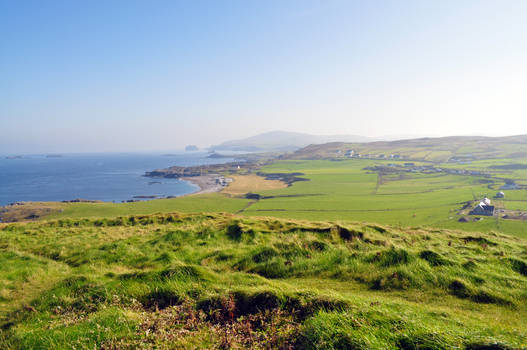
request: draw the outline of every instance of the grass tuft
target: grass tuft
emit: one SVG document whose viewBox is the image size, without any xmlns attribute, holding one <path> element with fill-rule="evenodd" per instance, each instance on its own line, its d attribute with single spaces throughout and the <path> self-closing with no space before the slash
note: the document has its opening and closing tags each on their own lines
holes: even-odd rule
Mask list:
<svg viewBox="0 0 527 350">
<path fill-rule="evenodd" d="M 450 265 L 451 263 L 439 254 L 433 251 L 429 250 L 424 250 L 419 253 L 419 257 L 424 260 L 426 260 L 431 266 L 435 266 Z"/>
</svg>

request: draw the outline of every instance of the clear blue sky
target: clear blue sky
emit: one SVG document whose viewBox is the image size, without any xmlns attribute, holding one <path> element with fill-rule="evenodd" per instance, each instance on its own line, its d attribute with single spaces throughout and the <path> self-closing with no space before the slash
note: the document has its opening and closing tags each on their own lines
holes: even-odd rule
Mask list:
<svg viewBox="0 0 527 350">
<path fill-rule="evenodd" d="M 0 153 L 161 150 L 178 149 L 189 143 L 204 146 L 272 130 L 285 130 L 321 134 L 353 134 L 372 136 L 401 134 L 434 135 L 472 134 L 499 135 L 527 133 L 527 1 L 474 1 L 378 0 L 270 1 L 129 1 L 50 1 L 0 0 Z"/>
</svg>

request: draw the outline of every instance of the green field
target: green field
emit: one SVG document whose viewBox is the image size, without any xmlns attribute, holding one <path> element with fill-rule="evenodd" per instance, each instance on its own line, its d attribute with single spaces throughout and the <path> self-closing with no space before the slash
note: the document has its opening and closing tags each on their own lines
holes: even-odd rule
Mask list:
<svg viewBox="0 0 527 350">
<path fill-rule="evenodd" d="M 491 179 L 494 183 L 489 186 L 488 179 L 481 176 L 459 175 L 440 173 L 429 174 L 411 173 L 384 175 L 380 179 L 377 173 L 365 170 L 363 168 L 390 163 L 403 164 L 405 162 L 351 159 L 338 161 L 324 160 L 282 160 L 261 168 L 262 173 L 282 173 L 301 172 L 308 181 L 295 182 L 292 186 L 276 190 L 258 191 L 261 195 L 272 197 L 255 202 L 218 193 L 190 196 L 179 198 L 120 204 L 108 203 L 75 203 L 66 205 L 62 212 L 54 214 L 48 218 L 79 218 L 114 217 L 120 215 L 184 212 L 219 212 L 240 213 L 246 216 L 270 216 L 295 219 L 355 221 L 396 225 L 402 227 L 450 228 L 476 232 L 501 232 L 527 238 L 527 224 L 522 221 L 504 219 L 496 217 L 486 217 L 476 222 L 458 222 L 460 208 L 467 202 L 487 196 L 491 198 L 503 183 L 503 174 L 487 167 L 494 163 L 480 161 L 467 165 L 463 169 L 493 172 Z M 505 199 L 497 201 L 507 210 L 527 210 L 527 190 L 507 190 Z M 507 172 L 508 176 L 520 176 L 521 169 Z M 444 168 L 462 166 L 447 164 L 438 164 Z"/>
<path fill-rule="evenodd" d="M 317 160 L 299 160 L 279 161 L 263 169 L 264 172 L 302 172 L 309 181 L 295 183 L 289 188 L 278 190 L 260 192 L 264 195 L 277 197 L 259 201 L 243 211 L 244 215 L 276 216 L 286 218 L 325 220 L 345 220 L 382 223 L 406 227 L 410 226 L 452 228 L 482 232 L 498 231 L 527 238 L 527 226 L 524 222 L 495 218 L 485 218 L 477 222 L 460 223 L 457 213 L 465 202 L 493 195 L 497 190 L 488 188 L 488 184 L 482 182 L 486 178 L 466 175 L 405 173 L 403 177 L 396 175 L 385 177 L 379 183 L 378 174 L 362 170 L 373 165 L 386 164 L 388 161 L 360 160 L 353 159 L 341 161 Z M 526 190 L 507 191 L 506 208 L 513 204 L 523 207 L 525 202 L 510 202 L 509 198 L 526 198 Z M 297 197 L 282 197 L 285 195 L 294 195 Z M 500 180 L 496 179 L 496 184 L 501 184 Z"/>
<path fill-rule="evenodd" d="M 334 349 L 521 349 L 527 344 L 527 240 L 495 234 L 471 234 L 450 230 L 402 229 L 390 226 L 246 218 L 223 214 L 201 215 L 191 214 L 166 214 L 106 219 L 73 219 L 0 225 L 0 349 L 95 349 L 277 348 Z"/>
<path fill-rule="evenodd" d="M 234 213 L 243 209 L 249 201 L 241 198 L 234 198 L 222 195 L 218 193 L 212 193 L 208 194 L 202 194 L 170 199 L 164 199 L 126 203 L 67 203 L 62 211 L 51 215 L 45 218 L 109 218 L 121 215 L 148 214 L 158 213 L 179 212 L 189 213 L 196 212 L 225 212 Z"/>
</svg>

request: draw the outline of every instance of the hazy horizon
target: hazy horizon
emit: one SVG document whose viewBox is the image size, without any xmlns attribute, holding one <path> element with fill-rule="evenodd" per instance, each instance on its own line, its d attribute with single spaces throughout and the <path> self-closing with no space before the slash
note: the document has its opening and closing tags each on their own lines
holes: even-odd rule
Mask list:
<svg viewBox="0 0 527 350">
<path fill-rule="evenodd" d="M 392 135 L 441 136 L 466 135 L 497 136 L 527 134 L 527 42 L 526 1 L 470 1 L 433 2 L 409 1 L 274 1 L 262 2 L 230 1 L 222 2 L 126 1 L 77 3 L 58 1 L 3 2 L 0 6 L 0 127 L 2 131 L 0 154 L 161 151 L 178 150 L 189 144 L 205 147 L 270 131 L 281 130 L 319 135 L 348 134 L 379 138 Z"/>
<path fill-rule="evenodd" d="M 59 149 L 47 151 L 45 149 L 34 151 L 10 152 L 0 152 L 0 157 L 5 156 L 33 156 L 60 155 L 103 154 L 162 154 L 179 153 L 183 154 L 189 152 L 184 149 L 188 145 L 197 146 L 197 143 L 190 143 L 179 147 L 160 149 L 150 148 L 152 149 L 123 149 L 101 150 L 83 150 L 71 151 L 67 150 L 63 151 Z M 463 136 L 474 137 L 493 137 L 522 136 L 519 134 L 497 135 L 472 135 L 467 134 L 463 135 L 385 135 L 377 137 L 371 137 L 371 141 L 359 141 L 351 143 L 365 143 L 381 141 L 390 141 L 407 140 L 425 138 L 437 138 Z M 247 137 L 243 137 L 221 141 L 216 144 L 210 144 L 198 146 L 198 152 L 209 152 L 213 151 L 219 153 L 226 152 L 222 150 L 214 150 L 214 146 L 219 145 L 226 141 L 240 141 L 244 139 L 263 134 L 277 132 L 285 132 L 298 133 L 295 131 L 272 130 L 255 135 L 247 135 Z M 351 136 L 346 134 L 322 135 L 305 134 L 305 135 L 322 136 Z M 253 151 L 246 151 L 247 154 Z M 363 136 L 361 135 L 352 135 L 355 136 Z M 342 142 L 347 142 L 343 140 Z"/>
</svg>

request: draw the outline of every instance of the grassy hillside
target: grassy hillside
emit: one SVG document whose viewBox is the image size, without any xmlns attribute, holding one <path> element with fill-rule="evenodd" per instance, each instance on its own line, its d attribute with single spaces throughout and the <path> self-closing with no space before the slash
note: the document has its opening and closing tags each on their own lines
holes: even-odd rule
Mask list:
<svg viewBox="0 0 527 350">
<path fill-rule="evenodd" d="M 284 152 L 287 151 L 293 151 L 311 144 L 317 144 L 335 141 L 352 142 L 366 142 L 374 140 L 370 138 L 354 135 L 313 135 L 295 132 L 277 131 L 272 131 L 242 139 L 223 142 L 222 144 L 210 147 L 211 150 L 216 150 L 220 151 L 224 150 L 235 151 L 261 152 L 278 151 Z"/>
<path fill-rule="evenodd" d="M 353 150 L 358 154 L 374 156 L 396 154 L 402 156 L 406 159 L 421 160 L 435 162 L 442 162 L 456 156 L 467 157 L 474 159 L 526 158 L 527 158 L 527 135 L 499 137 L 477 137 L 465 136 L 415 139 L 394 141 L 386 141 L 363 143 L 347 143 L 339 142 L 311 145 L 297 151 L 286 157 L 290 159 L 323 159 L 341 157 L 349 150 Z"/>
<path fill-rule="evenodd" d="M 269 218 L 246 218 L 225 214 L 165 214 L 107 219 L 74 219 L 0 225 L 0 348 L 12 349 L 25 348 L 234 348 L 425 349 L 501 349 L 524 348 L 527 343 L 527 240 L 498 234 L 475 234 L 443 229 L 400 229 L 396 227 L 353 223 L 292 221 Z"/>
</svg>

